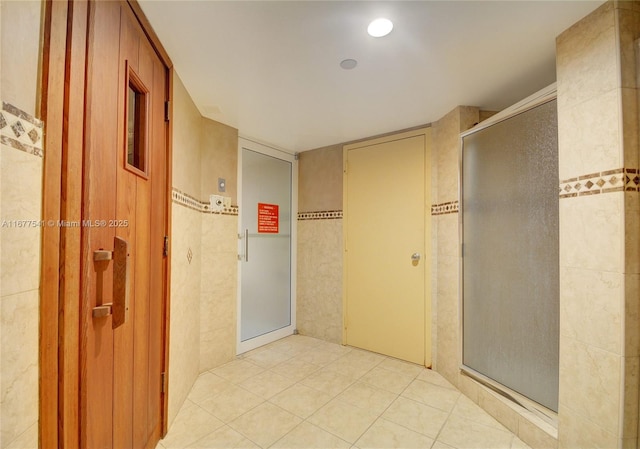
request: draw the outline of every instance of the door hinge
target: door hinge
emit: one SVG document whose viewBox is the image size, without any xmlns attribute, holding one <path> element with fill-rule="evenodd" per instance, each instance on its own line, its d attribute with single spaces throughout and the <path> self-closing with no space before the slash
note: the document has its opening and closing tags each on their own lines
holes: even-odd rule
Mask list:
<svg viewBox="0 0 640 449">
<path fill-rule="evenodd" d="M 163 251 L 163 256 L 166 257 L 169 255 L 169 238 L 168 236 L 164 236 Z"/>
<path fill-rule="evenodd" d="M 170 101 L 166 100 L 164 105 L 165 107 L 165 122 L 169 122 L 170 120 Z"/>
<path fill-rule="evenodd" d="M 166 374 L 167 373 L 163 372 L 161 374 L 161 393 L 166 393 Z"/>
</svg>

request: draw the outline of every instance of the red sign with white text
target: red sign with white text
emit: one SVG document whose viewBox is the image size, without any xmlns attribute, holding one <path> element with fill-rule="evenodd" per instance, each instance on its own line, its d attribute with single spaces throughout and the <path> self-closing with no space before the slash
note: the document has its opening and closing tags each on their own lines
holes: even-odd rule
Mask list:
<svg viewBox="0 0 640 449">
<path fill-rule="evenodd" d="M 261 203 L 258 203 L 258 218 L 257 222 L 258 228 L 258 233 L 279 233 L 279 206 L 277 205 Z"/>
</svg>

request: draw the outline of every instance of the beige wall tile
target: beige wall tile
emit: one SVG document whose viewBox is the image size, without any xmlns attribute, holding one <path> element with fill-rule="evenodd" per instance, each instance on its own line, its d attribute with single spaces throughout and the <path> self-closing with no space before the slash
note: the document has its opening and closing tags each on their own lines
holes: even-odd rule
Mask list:
<svg viewBox="0 0 640 449">
<path fill-rule="evenodd" d="M 0 345 L 0 377 L 2 381 L 0 385 L 0 440 L 3 446 L 8 445 L 22 434 L 38 420 L 38 396 L 39 300 L 39 293 L 37 289 L 0 298 L 0 326 L 2 330 Z"/>
<path fill-rule="evenodd" d="M 36 422 L 30 426 L 27 430 L 12 442 L 4 447 L 7 449 L 39 449 L 38 440 L 38 423 Z"/>
<path fill-rule="evenodd" d="M 640 10 L 635 7 L 628 7 L 631 5 L 637 4 L 637 2 L 629 1 L 623 1 L 615 3 L 617 18 L 617 24 L 619 36 L 619 44 L 621 75 L 621 87 L 636 88 L 636 53 L 635 42 L 640 36 Z"/>
<path fill-rule="evenodd" d="M 622 355 L 624 350 L 623 333 L 623 323 L 625 286 L 623 273 L 604 272 L 567 267 L 560 267 L 560 282 L 562 294 L 562 300 L 560 304 L 560 334 L 615 354 Z"/>
<path fill-rule="evenodd" d="M 479 109 L 475 107 L 459 106 L 432 125 L 433 131 L 433 146 L 432 150 L 435 155 L 434 166 L 437 171 L 437 187 L 432 194 L 432 202 L 436 204 L 458 200 L 458 181 L 460 142 L 460 133 L 467 130 L 480 121 Z"/>
<path fill-rule="evenodd" d="M 0 236 L 2 251 L 0 258 L 0 294 L 4 296 L 39 288 L 40 262 L 40 241 L 41 229 L 39 224 L 21 225 L 15 222 L 25 220 L 39 222 L 41 217 L 42 185 L 42 158 L 2 145 L 0 164 L 0 196 L 2 207 L 0 214 L 1 229 Z"/>
<path fill-rule="evenodd" d="M 1 24 L 1 48 L 3 63 L 0 69 L 0 97 L 2 101 L 10 103 L 20 108 L 33 116 L 37 116 L 40 89 L 39 80 L 39 60 L 42 46 L 41 41 L 41 18 L 43 11 L 43 3 L 39 1 L 20 1 L 16 2 L 4 2 L 0 4 L 1 12 L 0 16 Z"/>
<path fill-rule="evenodd" d="M 590 421 L 579 415 L 572 410 L 563 407 L 561 403 L 559 413 L 559 436 L 558 440 L 560 448 L 600 449 L 606 449 L 617 448 L 619 441 L 614 434 L 604 429 L 597 423 Z"/>
<path fill-rule="evenodd" d="M 459 341 L 458 295 L 446 295 L 438 294 L 438 308 L 437 337 L 436 347 L 437 355 L 437 361 L 436 361 L 438 372 L 444 376 L 447 380 L 457 386 L 458 373 L 460 364 L 459 359 L 460 346 Z M 439 281 L 439 286 L 443 282 Z"/>
<path fill-rule="evenodd" d="M 170 322 L 169 389 L 169 423 L 173 422 L 177 413 L 180 409 L 199 373 L 200 323 L 201 235 L 200 213 L 174 203 L 172 207 L 171 287 Z M 186 258 L 190 249 L 192 254 L 191 262 Z"/>
<path fill-rule="evenodd" d="M 438 192 L 439 168 L 438 159 L 440 150 L 436 144 L 436 124 L 432 124 L 432 131 L 430 134 L 431 159 L 430 163 L 431 169 L 431 200 L 432 204 L 438 204 Z"/>
<path fill-rule="evenodd" d="M 564 199 L 560 201 L 559 208 L 560 243 L 560 266 L 580 268 L 598 271 L 623 272 L 624 262 L 624 212 L 624 195 L 620 192 Z"/>
<path fill-rule="evenodd" d="M 437 220 L 438 224 L 437 229 L 437 245 L 436 245 L 438 257 L 442 256 L 449 257 L 458 257 L 460 250 L 459 225 L 459 214 L 457 213 L 443 215 L 437 216 Z"/>
<path fill-rule="evenodd" d="M 200 322 L 200 372 L 214 368 L 233 359 L 236 351 L 237 303 L 237 235 L 238 217 L 214 214 L 202 214 L 201 251 Z"/>
<path fill-rule="evenodd" d="M 207 370 L 215 368 L 235 359 L 236 353 L 236 325 L 215 328 L 211 329 L 201 330 L 200 335 L 200 349 L 199 372 L 204 372 Z"/>
<path fill-rule="evenodd" d="M 38 394 L 38 368 L 40 244 L 40 226 L 18 227 L 11 224 L 0 229 L 0 439 L 3 448 L 37 448 Z M 0 66 L 0 99 L 38 118 L 40 95 L 39 66 L 42 49 L 42 36 L 41 27 L 44 2 L 0 2 L 0 43 L 3 62 Z M 43 158 L 1 145 L 0 153 L 0 220 L 41 220 Z"/>
<path fill-rule="evenodd" d="M 488 111 L 480 110 L 479 113 L 479 122 L 481 122 L 489 118 L 499 112 L 500 111 Z"/>
<path fill-rule="evenodd" d="M 613 89 L 596 97 L 587 99 L 579 104 L 567 106 L 558 104 L 558 141 L 560 150 L 559 155 L 559 179 L 563 180 L 578 176 L 614 169 L 622 167 L 624 159 L 621 145 L 622 135 L 620 115 L 620 90 Z M 559 98 L 563 98 L 559 92 Z"/>
<path fill-rule="evenodd" d="M 620 9 L 624 9 L 634 11 L 640 11 L 640 3 L 636 0 L 613 0 L 613 2 L 616 8 Z"/>
<path fill-rule="evenodd" d="M 433 340 L 433 353 L 434 367 L 452 383 L 458 385 L 459 357 L 459 299 L 458 295 L 459 277 L 459 238 L 458 213 L 436 216 L 432 221 L 432 249 L 435 258 L 432 262 L 432 280 Z M 460 134 L 480 121 L 480 113 L 478 108 L 461 106 L 454 109 L 432 125 L 432 155 L 433 161 L 432 190 L 432 203 L 437 204 L 458 200 L 458 174 L 459 168 Z"/>
<path fill-rule="evenodd" d="M 638 356 L 640 337 L 637 322 L 640 311 L 636 274 L 640 260 L 638 194 L 634 193 L 614 193 L 560 200 L 561 323 L 560 396 L 560 447 L 622 447 L 636 442 L 638 431 Z M 640 11 L 638 2 L 611 2 L 607 3 L 557 38 L 558 107 L 559 111 L 560 180 L 615 168 L 638 168 L 638 121 L 635 41 L 640 35 Z"/>
<path fill-rule="evenodd" d="M 625 345 L 626 345 L 625 354 L 628 357 L 636 357 L 640 356 L 640 326 L 637 325 L 640 323 L 640 274 L 627 274 L 624 279 L 625 285 L 625 321 L 624 325 Z"/>
<path fill-rule="evenodd" d="M 622 436 L 625 439 L 634 438 L 638 437 L 639 412 L 638 408 L 639 404 L 640 366 L 640 358 L 636 357 L 623 357 L 621 363 L 624 371 L 623 398 L 624 413 L 623 417 Z"/>
<path fill-rule="evenodd" d="M 556 449 L 558 446 L 558 440 L 534 424 L 529 420 L 521 416 L 520 415 L 518 426 L 518 437 L 534 449 Z"/>
<path fill-rule="evenodd" d="M 297 326 L 302 335 L 307 335 L 336 343 L 342 343 L 343 309 L 342 284 L 343 272 L 343 265 L 342 220 L 298 220 L 298 228 L 297 307 Z"/>
<path fill-rule="evenodd" d="M 458 108 L 460 112 L 459 133 L 461 133 L 468 130 L 480 122 L 480 111 L 478 107 L 472 106 L 459 106 Z M 485 117 L 489 114 L 493 115 L 494 113 L 485 111 Z"/>
<path fill-rule="evenodd" d="M 173 158 L 172 185 L 181 191 L 201 200 L 200 196 L 201 184 L 201 133 L 202 117 L 185 88 L 177 73 L 174 73 L 173 92 Z"/>
<path fill-rule="evenodd" d="M 625 192 L 624 196 L 625 198 L 625 272 L 636 274 L 640 273 L 640 195 L 636 192 Z"/>
<path fill-rule="evenodd" d="M 556 40 L 556 54 L 558 101 L 559 110 L 576 105 L 590 99 L 597 97 L 619 86 L 619 79 L 616 46 L 616 34 L 613 2 L 607 2 L 594 12 L 565 31 Z"/>
<path fill-rule="evenodd" d="M 621 90 L 622 112 L 623 118 L 622 123 L 624 155 L 623 162 L 625 168 L 636 168 L 640 167 L 640 147 L 639 138 L 640 130 L 638 106 L 638 89 L 632 88 L 625 88 Z M 640 46 L 639 48 L 639 59 L 640 57 Z"/>
<path fill-rule="evenodd" d="M 560 430 L 562 432 L 563 412 L 581 416 L 615 436 L 619 431 L 621 423 L 621 380 L 624 374 L 621 365 L 621 356 L 587 345 L 569 337 L 560 336 L 560 387 L 559 391 L 560 417 Z"/>
<path fill-rule="evenodd" d="M 201 215 L 202 225 L 202 233 L 203 245 L 206 245 L 206 255 L 203 247 L 203 257 L 213 258 L 213 254 L 218 254 L 223 253 L 227 254 L 231 253 L 237 256 L 238 246 L 238 240 L 237 236 L 238 230 L 238 215 L 227 215 L 206 213 Z"/>
<path fill-rule="evenodd" d="M 438 263 L 437 283 L 438 287 L 437 291 L 438 297 L 438 314 L 445 313 L 442 317 L 445 320 L 451 320 L 457 317 L 457 310 L 459 307 L 459 302 L 457 299 L 453 302 L 452 298 L 458 298 L 459 288 L 459 258 L 456 256 L 439 256 Z M 454 323 L 448 323 L 453 325 Z"/>
<path fill-rule="evenodd" d="M 238 166 L 238 130 L 218 122 L 205 118 L 201 118 L 201 152 L 202 156 L 201 165 L 201 182 L 200 199 L 207 202 L 210 195 L 215 194 L 230 197 L 233 205 L 238 205 L 237 190 Z M 218 192 L 218 178 L 223 178 L 226 182 L 225 192 Z"/>
<path fill-rule="evenodd" d="M 479 404 L 480 388 L 479 384 L 466 375 L 460 374 L 459 377 L 458 388 L 464 395 L 475 403 Z M 491 413 L 490 414 L 495 417 L 495 415 Z M 504 423 L 501 424 L 505 425 Z"/>
<path fill-rule="evenodd" d="M 342 210 L 343 206 L 343 161 L 342 144 L 304 152 L 299 155 L 298 210 L 303 212 Z"/>
<path fill-rule="evenodd" d="M 433 147 L 436 154 L 436 165 L 438 173 L 436 194 L 432 196 L 432 201 L 436 204 L 458 200 L 458 171 L 459 149 L 459 120 L 457 109 L 448 114 L 433 125 Z"/>
<path fill-rule="evenodd" d="M 519 427 L 519 418 L 512 408 L 507 405 L 504 400 L 499 399 L 495 394 L 483 386 L 478 386 L 478 404 L 486 411 L 508 429 L 512 432 L 517 435 Z"/>
</svg>

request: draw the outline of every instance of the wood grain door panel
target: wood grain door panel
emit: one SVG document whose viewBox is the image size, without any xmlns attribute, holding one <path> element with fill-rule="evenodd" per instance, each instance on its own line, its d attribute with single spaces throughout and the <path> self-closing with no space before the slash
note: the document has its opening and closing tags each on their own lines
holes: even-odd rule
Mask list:
<svg viewBox="0 0 640 449">
<path fill-rule="evenodd" d="M 167 162 L 164 108 L 167 89 L 167 71 L 152 47 L 127 3 L 97 1 L 91 3 L 89 38 L 87 96 L 84 220 L 99 225 L 84 228 L 84 291 L 81 393 L 81 445 L 87 448 L 138 448 L 155 447 L 162 429 L 162 420 L 163 314 L 166 272 L 163 249 L 166 226 Z M 124 311 L 127 320 L 115 326 L 112 315 L 100 318 L 91 317 L 93 308 L 112 301 L 113 262 L 92 262 L 93 250 L 113 250 L 113 240 L 116 236 L 127 241 L 129 250 L 128 309 Z M 140 144 L 140 164 L 132 165 L 128 155 L 128 142 L 132 133 L 129 123 L 132 114 L 136 114 L 136 146 Z M 136 104 L 141 107 L 130 110 L 129 105 L 131 79 L 141 92 Z"/>
</svg>

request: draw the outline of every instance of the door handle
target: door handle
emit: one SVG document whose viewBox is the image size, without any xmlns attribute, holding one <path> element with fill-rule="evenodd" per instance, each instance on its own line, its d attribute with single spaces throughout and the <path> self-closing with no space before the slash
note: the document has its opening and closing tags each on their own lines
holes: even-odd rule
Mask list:
<svg viewBox="0 0 640 449">
<path fill-rule="evenodd" d="M 129 264 L 128 241 L 116 236 L 114 239 L 114 250 L 110 251 L 102 250 L 94 251 L 94 261 L 106 261 L 113 260 L 113 299 L 111 303 L 106 303 L 93 308 L 92 312 L 93 318 L 98 318 L 113 315 L 112 324 L 112 328 L 116 328 L 125 323 L 128 317 L 129 305 Z"/>
<path fill-rule="evenodd" d="M 100 306 L 97 306 L 92 309 L 92 316 L 95 318 L 99 318 L 108 316 L 112 314 L 112 303 L 107 303 Z"/>
<path fill-rule="evenodd" d="M 129 306 L 129 264 L 128 241 L 116 236 L 114 239 L 113 264 L 113 315 L 112 328 L 116 328 L 126 322 L 128 316 Z"/>
<path fill-rule="evenodd" d="M 418 261 L 422 258 L 421 257 L 420 253 L 413 253 L 411 257 L 411 260 L 414 261 Z"/>
<path fill-rule="evenodd" d="M 247 229 L 245 229 L 245 262 L 248 262 L 249 260 L 249 230 Z"/>
</svg>

